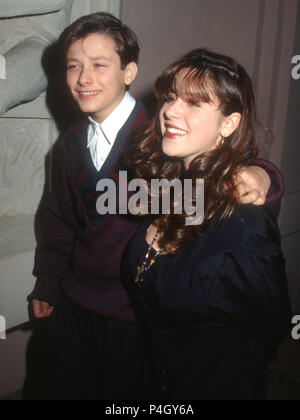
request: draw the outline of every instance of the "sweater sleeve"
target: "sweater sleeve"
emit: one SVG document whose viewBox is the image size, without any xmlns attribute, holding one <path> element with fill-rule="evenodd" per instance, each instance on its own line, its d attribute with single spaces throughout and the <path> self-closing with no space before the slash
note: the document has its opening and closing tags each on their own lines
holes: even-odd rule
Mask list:
<svg viewBox="0 0 300 420">
<path fill-rule="evenodd" d="M 278 218 L 280 211 L 281 207 L 281 203 L 284 193 L 284 180 L 282 172 L 273 164 L 270 162 L 262 159 L 258 159 L 254 164 L 262 168 L 267 172 L 271 179 L 271 186 L 268 193 L 267 198 L 266 204 L 269 209 L 274 216 Z"/>
<path fill-rule="evenodd" d="M 37 278 L 35 287 L 29 298 L 44 301 L 52 305 L 56 305 L 60 299 L 61 293 L 61 280 L 70 273 L 70 260 L 72 252 L 74 240 L 74 227 L 73 220 L 72 201 L 70 195 L 68 169 L 68 164 L 65 149 L 60 140 L 53 149 L 53 179 L 51 191 L 38 226 L 37 225 L 38 236 L 34 268 L 33 273 Z"/>
<path fill-rule="evenodd" d="M 288 292 L 284 258 L 279 245 L 273 241 L 274 236 L 267 237 L 259 232 L 248 229 L 247 233 L 238 246 L 224 254 L 223 262 L 217 272 L 213 281 L 213 286 L 210 296 L 208 305 L 213 316 L 219 321 L 228 322 L 244 330 L 262 342 L 268 357 L 273 357 L 282 341 L 286 338 L 290 331 L 292 318 Z M 273 226 L 264 226 L 273 235 Z M 268 225 L 268 219 L 264 222 Z"/>
</svg>

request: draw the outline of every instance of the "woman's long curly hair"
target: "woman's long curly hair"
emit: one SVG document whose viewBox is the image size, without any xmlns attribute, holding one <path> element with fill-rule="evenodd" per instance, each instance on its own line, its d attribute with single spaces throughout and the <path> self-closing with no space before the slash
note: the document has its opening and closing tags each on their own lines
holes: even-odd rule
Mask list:
<svg viewBox="0 0 300 420">
<path fill-rule="evenodd" d="M 258 147 L 255 134 L 256 122 L 255 99 L 251 80 L 245 69 L 232 58 L 211 52 L 205 49 L 197 49 L 190 52 L 177 61 L 167 67 L 155 84 L 155 93 L 158 104 L 158 109 L 156 115 L 148 125 L 142 135 L 138 137 L 127 153 L 126 164 L 131 169 L 133 177 L 141 178 L 147 181 L 149 194 L 149 204 L 151 200 L 151 180 L 165 178 L 169 180 L 179 178 L 182 182 L 186 179 L 204 179 L 205 184 L 204 219 L 201 225 L 186 226 L 186 214 L 175 214 L 173 205 L 170 214 L 159 214 L 156 219 L 156 224 L 162 231 L 158 244 L 171 254 L 182 252 L 187 246 L 190 239 L 201 236 L 212 218 L 217 214 L 219 223 L 223 224 L 230 216 L 234 210 L 237 203 L 236 175 L 240 166 L 252 164 L 258 155 Z M 171 93 L 189 103 L 212 103 L 216 98 L 220 105 L 220 110 L 224 116 L 228 116 L 236 112 L 241 114 L 241 120 L 236 130 L 221 144 L 216 149 L 197 156 L 186 169 L 183 159 L 169 157 L 162 152 L 162 135 L 159 120 L 159 112 Z M 195 205 L 196 201 L 196 187 L 194 184 L 193 199 Z M 172 199 L 174 203 L 175 198 L 173 193 Z"/>
</svg>

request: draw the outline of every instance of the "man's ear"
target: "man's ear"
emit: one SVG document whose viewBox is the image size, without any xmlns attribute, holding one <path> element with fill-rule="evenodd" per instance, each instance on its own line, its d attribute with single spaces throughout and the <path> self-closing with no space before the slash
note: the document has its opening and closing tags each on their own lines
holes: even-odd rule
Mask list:
<svg viewBox="0 0 300 420">
<path fill-rule="evenodd" d="M 127 66 L 125 70 L 125 78 L 124 78 L 126 86 L 130 86 L 134 80 L 136 76 L 138 71 L 138 67 L 136 63 L 134 62 L 130 62 Z"/>
<path fill-rule="evenodd" d="M 238 127 L 240 123 L 241 119 L 241 114 L 237 112 L 235 113 L 233 113 L 226 117 L 225 118 L 222 125 L 221 134 L 224 138 L 229 137 Z"/>
</svg>

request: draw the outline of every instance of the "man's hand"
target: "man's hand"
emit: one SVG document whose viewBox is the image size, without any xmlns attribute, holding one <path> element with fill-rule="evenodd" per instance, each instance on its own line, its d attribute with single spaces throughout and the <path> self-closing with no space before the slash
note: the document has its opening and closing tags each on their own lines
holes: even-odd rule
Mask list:
<svg viewBox="0 0 300 420">
<path fill-rule="evenodd" d="M 49 305 L 48 303 L 34 299 L 32 300 L 33 310 L 34 316 L 39 319 L 44 318 L 49 318 L 52 313 L 54 309 L 54 307 Z"/>
<path fill-rule="evenodd" d="M 257 166 L 251 166 L 247 167 L 241 167 L 236 177 L 236 183 L 238 194 L 238 199 L 241 204 L 246 204 L 263 205 L 265 204 L 268 192 L 271 185 L 271 179 L 268 174 L 265 170 Z"/>
</svg>

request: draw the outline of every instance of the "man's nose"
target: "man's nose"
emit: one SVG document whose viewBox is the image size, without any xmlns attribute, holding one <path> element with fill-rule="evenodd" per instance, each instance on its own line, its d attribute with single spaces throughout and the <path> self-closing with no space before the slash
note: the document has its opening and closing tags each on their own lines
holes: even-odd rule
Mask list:
<svg viewBox="0 0 300 420">
<path fill-rule="evenodd" d="M 93 77 L 92 72 L 88 69 L 82 69 L 78 80 L 78 84 L 81 86 L 85 86 L 90 85 L 93 83 Z"/>
</svg>

